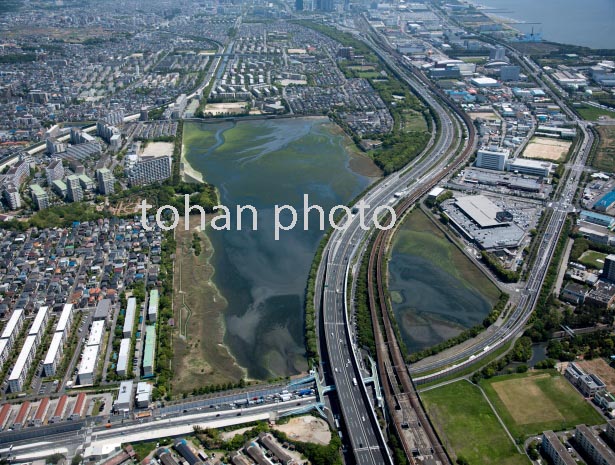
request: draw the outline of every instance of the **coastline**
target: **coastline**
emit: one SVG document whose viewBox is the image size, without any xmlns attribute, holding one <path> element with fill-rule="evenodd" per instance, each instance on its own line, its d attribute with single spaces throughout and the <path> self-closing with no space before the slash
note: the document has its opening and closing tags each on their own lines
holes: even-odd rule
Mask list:
<svg viewBox="0 0 615 465">
<path fill-rule="evenodd" d="M 182 140 L 180 160 L 180 177 L 182 181 L 187 182 L 192 182 L 205 183 L 205 181 L 202 173 L 198 171 L 190 164 L 186 158 L 185 143 L 184 145 L 183 133 L 181 134 Z"/>
</svg>

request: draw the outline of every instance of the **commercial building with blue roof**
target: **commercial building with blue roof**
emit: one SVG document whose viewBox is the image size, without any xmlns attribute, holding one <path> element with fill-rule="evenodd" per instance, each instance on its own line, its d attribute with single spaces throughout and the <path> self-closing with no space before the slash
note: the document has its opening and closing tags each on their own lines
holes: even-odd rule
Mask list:
<svg viewBox="0 0 615 465">
<path fill-rule="evenodd" d="M 615 202 L 615 189 L 603 195 L 594 205 L 594 209 L 600 211 L 605 211 L 609 209 Z"/>
<path fill-rule="evenodd" d="M 582 210 L 580 216 L 581 220 L 609 228 L 612 228 L 615 223 L 615 218 L 611 217 L 611 216 L 594 212 L 585 210 Z"/>
</svg>

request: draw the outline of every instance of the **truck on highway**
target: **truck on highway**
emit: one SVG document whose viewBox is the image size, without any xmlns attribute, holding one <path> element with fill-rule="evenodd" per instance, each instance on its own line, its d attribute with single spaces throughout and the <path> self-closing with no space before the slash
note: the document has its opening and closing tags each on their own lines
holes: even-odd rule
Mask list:
<svg viewBox="0 0 615 465">
<path fill-rule="evenodd" d="M 242 399 L 235 401 L 235 407 L 240 407 L 247 406 L 249 402 L 247 399 Z"/>
<path fill-rule="evenodd" d="M 280 394 L 279 398 L 280 396 L 281 401 L 285 402 L 290 400 L 292 399 L 292 395 L 288 393 L 282 394 Z"/>
<path fill-rule="evenodd" d="M 313 390 L 309 389 L 302 389 L 297 392 L 298 397 L 299 396 L 307 396 L 312 394 L 313 392 Z"/>
<path fill-rule="evenodd" d="M 358 385 L 357 381 L 355 377 L 353 377 L 352 381 L 354 386 L 357 386 Z"/>
</svg>

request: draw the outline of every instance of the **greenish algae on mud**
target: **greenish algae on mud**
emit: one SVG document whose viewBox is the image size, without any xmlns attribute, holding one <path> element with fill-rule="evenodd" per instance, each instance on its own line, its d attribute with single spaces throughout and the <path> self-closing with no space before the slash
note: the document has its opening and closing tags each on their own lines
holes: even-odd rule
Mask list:
<svg viewBox="0 0 615 465">
<path fill-rule="evenodd" d="M 236 205 L 252 204 L 258 211 L 258 231 L 250 231 L 251 225 L 241 231 L 206 231 L 215 251 L 211 261 L 215 271 L 213 280 L 228 305 L 223 309 L 225 334 L 224 341 L 239 364 L 247 369 L 249 377 L 260 379 L 297 374 L 307 369 L 303 337 L 304 317 L 304 293 L 311 262 L 319 241 L 324 232 L 319 230 L 317 216 L 311 216 L 310 230 L 304 231 L 302 214 L 303 194 L 309 194 L 310 204 L 319 204 L 326 211 L 335 205 L 347 203 L 371 183 L 379 171 L 367 157 L 349 149 L 351 140 L 325 118 L 274 119 L 206 124 L 189 123 L 184 126 L 184 159 L 218 189 L 222 203 L 234 212 Z M 291 204 L 298 210 L 299 223 L 296 228 L 282 233 L 279 241 L 275 241 L 273 231 L 273 206 Z M 355 171 L 357 163 L 362 167 L 360 174 Z M 237 222 L 233 215 L 233 229 Z"/>
<path fill-rule="evenodd" d="M 396 233 L 389 263 L 389 289 L 391 293 L 394 313 L 399 325 L 402 337 L 409 351 L 414 352 L 430 347 L 457 335 L 463 330 L 480 323 L 490 311 L 500 295 L 500 291 L 444 234 L 420 209 L 415 209 L 407 217 Z"/>
</svg>

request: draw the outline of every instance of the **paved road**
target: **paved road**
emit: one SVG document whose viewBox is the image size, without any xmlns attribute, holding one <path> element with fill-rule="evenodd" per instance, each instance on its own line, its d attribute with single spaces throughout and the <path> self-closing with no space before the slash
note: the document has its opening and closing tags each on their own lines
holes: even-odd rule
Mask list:
<svg viewBox="0 0 615 465">
<path fill-rule="evenodd" d="M 322 309 L 323 329 L 328 358 L 328 373 L 333 379 L 350 443 L 357 464 L 392 464 L 368 394 L 362 380 L 357 355 L 358 349 L 354 347 L 350 329 L 348 325 L 346 304 L 347 294 L 348 265 L 360 250 L 362 242 L 370 233 L 360 227 L 360 214 L 353 214 L 345 225 L 345 229 L 335 231 L 331 236 L 326 252 L 324 273 L 318 276 L 316 290 L 322 290 Z M 365 208 L 366 218 L 371 218 L 380 206 L 387 205 L 392 206 L 397 200 L 422 188 L 433 176 L 446 168 L 459 143 L 454 134 L 461 134 L 460 124 L 457 118 L 452 118 L 427 87 L 401 69 L 392 57 L 365 36 L 359 36 L 400 76 L 414 89 L 439 117 L 441 124 L 440 136 L 427 155 L 418 159 L 404 172 L 392 174 L 366 194 L 362 199 L 370 206 Z"/>
</svg>

